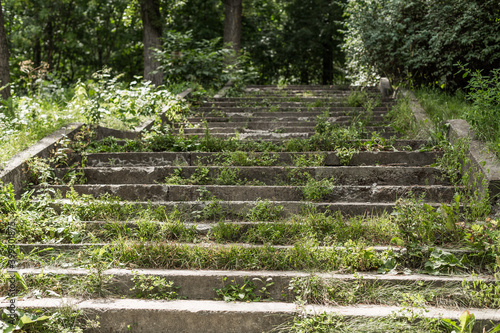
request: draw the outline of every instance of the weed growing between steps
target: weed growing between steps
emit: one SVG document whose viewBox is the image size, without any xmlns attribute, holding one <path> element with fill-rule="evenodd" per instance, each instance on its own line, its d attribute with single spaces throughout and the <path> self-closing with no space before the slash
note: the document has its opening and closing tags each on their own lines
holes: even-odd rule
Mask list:
<svg viewBox="0 0 500 333">
<path fill-rule="evenodd" d="M 245 278 L 242 285 L 238 284 L 235 280 L 231 280 L 230 283 L 227 283 L 227 276 L 224 279 L 224 285 L 222 288 L 218 288 L 214 289 L 216 292 L 218 297 L 217 299 L 223 300 L 227 302 L 232 302 L 237 301 L 248 302 L 271 301 L 270 294 L 268 290 L 274 283 L 271 278 L 267 278 L 265 282 L 259 278 L 253 278 L 252 280 Z M 255 280 L 259 281 L 262 286 L 259 290 L 254 282 Z"/>
<path fill-rule="evenodd" d="M 36 309 L 25 311 L 19 309 L 19 318 L 15 323 L 15 325 L 8 323 L 4 315 L 0 321 L 0 329 L 3 332 L 9 332 L 21 330 L 27 333 L 50 333 L 54 332 L 67 333 L 82 333 L 86 330 L 91 329 L 99 329 L 99 324 L 98 320 L 91 320 L 83 311 L 75 309 L 69 305 L 60 307 L 57 311 L 53 310 Z"/>
<path fill-rule="evenodd" d="M 349 280 L 322 278 L 314 275 L 304 278 L 297 278 L 292 280 L 289 287 L 299 304 L 311 304 L 341 306 L 360 304 L 398 305 L 418 299 L 421 306 L 449 307 L 454 308 L 460 307 L 473 308 L 481 307 L 494 309 L 498 308 L 498 293 L 500 289 L 500 281 L 497 276 L 494 281 L 486 281 L 476 276 L 472 281 L 465 279 L 461 282 L 433 282 L 417 280 L 399 281 L 400 282 L 365 279 L 361 275 L 354 274 L 353 278 Z"/>
<path fill-rule="evenodd" d="M 139 274 L 135 272 L 132 280 L 134 283 L 134 287 L 129 290 L 134 292 L 134 297 L 139 298 L 159 300 L 172 300 L 181 298 L 176 290 L 177 290 L 181 287 L 176 287 L 173 282 L 161 277 L 157 276 L 151 276 Z"/>
</svg>

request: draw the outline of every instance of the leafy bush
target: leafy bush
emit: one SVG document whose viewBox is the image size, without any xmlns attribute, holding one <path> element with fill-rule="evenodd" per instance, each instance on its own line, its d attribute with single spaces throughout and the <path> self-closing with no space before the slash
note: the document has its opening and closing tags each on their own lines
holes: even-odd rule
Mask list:
<svg viewBox="0 0 500 333">
<path fill-rule="evenodd" d="M 247 66 L 248 60 L 245 56 L 235 57 L 232 49 L 223 47 L 221 38 L 205 39 L 198 41 L 194 40 L 192 30 L 185 33 L 173 31 L 167 31 L 163 40 L 163 50 L 156 50 L 156 56 L 161 64 L 161 68 L 165 75 L 165 81 L 169 83 L 191 82 L 195 82 L 202 85 L 206 90 L 216 90 L 220 88 L 227 82 L 232 79 L 239 85 L 244 81 L 251 80 L 257 75 L 253 70 Z M 231 62 L 227 59 L 235 59 Z"/>
<path fill-rule="evenodd" d="M 107 114 L 109 119 L 118 119 L 127 127 L 133 127 L 139 124 L 142 118 L 153 116 L 161 112 L 165 106 L 168 111 L 167 116 L 173 121 L 180 112 L 180 105 L 177 97 L 166 90 L 159 88 L 155 88 L 148 82 L 141 82 L 133 81 L 128 85 L 119 81 L 120 75 L 113 77 L 110 74 L 110 69 L 106 68 L 93 74 L 93 79 L 85 82 L 79 82 L 76 86 L 75 91 L 75 95 L 69 103 L 67 107 L 74 113 L 81 113 L 89 124 L 99 124 Z"/>
<path fill-rule="evenodd" d="M 484 69 L 486 73 L 492 70 L 500 60 L 500 25 L 498 21 L 499 11 L 498 0 L 450 0 L 436 1 L 414 0 L 350 0 L 346 8 L 347 21 L 344 47 L 348 58 L 348 67 L 354 78 L 366 81 L 375 81 L 378 75 L 385 75 L 397 81 L 404 80 L 409 77 L 415 84 L 435 84 L 449 88 L 466 85 L 466 81 L 460 76 L 456 76 L 454 66 L 458 61 L 467 62 L 472 69 Z"/>
<path fill-rule="evenodd" d="M 462 66 L 464 73 L 463 78 L 470 76 L 469 83 L 467 87 L 469 90 L 467 98 L 472 102 L 472 106 L 465 115 L 466 120 L 475 128 L 476 134 L 482 139 L 488 141 L 495 141 L 500 142 L 500 68 L 491 71 L 491 76 L 484 76 L 480 70 L 473 71 Z"/>
</svg>

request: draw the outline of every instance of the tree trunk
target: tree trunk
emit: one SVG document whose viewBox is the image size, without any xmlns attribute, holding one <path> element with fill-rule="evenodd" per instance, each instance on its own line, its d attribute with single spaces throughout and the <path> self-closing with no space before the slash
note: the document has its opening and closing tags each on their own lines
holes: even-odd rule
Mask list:
<svg viewBox="0 0 500 333">
<path fill-rule="evenodd" d="M 237 55 L 239 53 L 241 45 L 242 16 L 242 0 L 224 0 L 225 9 L 224 30 L 224 38 L 223 40 L 224 44 L 231 43 L 233 49 Z"/>
<path fill-rule="evenodd" d="M 9 62 L 9 53 L 6 34 L 5 30 L 3 14 L 2 10 L 1 1 L 0 3 L 0 90 L 4 86 L 8 85 L 10 81 Z M 5 99 L 10 98 L 10 86 L 6 86 L 0 93 L 0 96 Z"/>
<path fill-rule="evenodd" d="M 322 67 L 322 85 L 332 84 L 333 82 L 334 69 L 333 64 L 333 39 L 331 36 L 328 41 L 323 44 Z"/>
<path fill-rule="evenodd" d="M 151 81 L 153 85 L 157 86 L 162 84 L 163 80 L 163 74 L 161 70 L 159 70 L 160 63 L 154 58 L 153 48 L 161 48 L 161 34 L 162 28 L 160 10 L 160 0 L 140 0 L 141 14 L 141 18 L 143 22 L 143 33 L 144 55 L 144 81 Z"/>
</svg>

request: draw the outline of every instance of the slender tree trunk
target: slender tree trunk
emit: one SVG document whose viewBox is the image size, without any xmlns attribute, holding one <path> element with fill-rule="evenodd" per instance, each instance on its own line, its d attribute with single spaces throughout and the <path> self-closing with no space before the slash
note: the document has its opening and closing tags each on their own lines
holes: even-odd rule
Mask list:
<svg viewBox="0 0 500 333">
<path fill-rule="evenodd" d="M 333 39 L 331 36 L 330 39 L 323 45 L 322 66 L 322 83 L 323 85 L 332 84 L 333 82 L 334 67 L 333 66 Z"/>
<path fill-rule="evenodd" d="M 242 0 L 224 0 L 225 9 L 224 32 L 224 44 L 231 43 L 232 47 L 237 55 L 240 51 L 241 45 L 242 15 Z"/>
<path fill-rule="evenodd" d="M 5 29 L 4 21 L 2 7 L 0 1 L 0 89 L 4 86 L 9 84 L 10 80 L 9 63 L 9 53 L 6 34 Z M 6 86 L 0 93 L 0 96 L 5 99 L 10 98 L 10 86 Z"/>
<path fill-rule="evenodd" d="M 161 48 L 161 34 L 162 28 L 160 10 L 160 0 L 140 0 L 141 14 L 141 18 L 143 22 L 143 33 L 144 55 L 144 80 L 150 81 L 157 86 L 162 84 L 163 80 L 163 73 L 159 68 L 160 64 L 154 57 L 152 48 Z"/>
</svg>

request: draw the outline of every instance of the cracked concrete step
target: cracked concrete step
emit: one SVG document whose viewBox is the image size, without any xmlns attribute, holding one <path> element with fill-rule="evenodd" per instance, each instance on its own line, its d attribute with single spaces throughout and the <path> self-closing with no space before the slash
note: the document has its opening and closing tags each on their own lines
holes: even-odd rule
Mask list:
<svg viewBox="0 0 500 333">
<path fill-rule="evenodd" d="M 327 91 L 343 91 L 350 92 L 362 89 L 368 91 L 379 92 L 378 87 L 363 87 L 359 86 L 339 85 L 287 85 L 283 86 L 271 85 L 247 85 L 245 88 L 245 92 L 264 91 L 286 91 L 290 90 L 305 91 L 316 91 L 320 90 Z"/>
<path fill-rule="evenodd" d="M 189 122 L 233 122 L 273 122 L 277 123 L 294 121 L 295 122 L 313 122 L 317 123 L 317 117 L 308 117 L 307 115 L 299 116 L 276 116 L 270 112 L 267 116 L 234 116 L 226 117 L 220 116 L 200 117 L 202 116 L 188 117 L 187 120 Z M 336 124 L 337 123 L 341 123 L 349 125 L 353 119 L 358 119 L 354 116 L 339 116 L 337 117 L 330 117 L 326 119 L 328 123 Z M 384 116 L 376 116 L 370 117 L 370 122 L 376 123 L 387 122 Z M 361 118 L 363 115 L 361 113 Z"/>
<path fill-rule="evenodd" d="M 192 300 L 211 300 L 219 297 L 214 289 L 220 289 L 230 283 L 243 285 L 245 280 L 250 280 L 254 282 L 258 291 L 265 287 L 268 280 L 274 284 L 266 288 L 268 293 L 262 298 L 270 298 L 274 301 L 287 302 L 295 301 L 295 294 L 289 290 L 290 282 L 295 279 L 306 279 L 312 277 L 327 281 L 348 283 L 362 280 L 368 284 L 381 284 L 389 286 L 398 284 L 407 285 L 413 284 L 419 281 L 430 287 L 441 287 L 445 285 L 453 285 L 460 286 L 464 280 L 472 282 L 476 278 L 457 276 L 433 276 L 421 274 L 401 275 L 386 275 L 370 273 L 342 274 L 316 272 L 312 273 L 295 271 L 252 271 L 230 270 L 178 270 L 156 269 L 115 269 L 103 270 L 103 276 L 113 276 L 112 283 L 107 289 L 112 290 L 113 294 L 118 296 L 133 297 L 133 291 L 131 290 L 134 286 L 133 277 L 139 275 L 159 277 L 172 282 L 174 286 L 180 288 L 175 290 L 181 298 Z M 21 276 L 42 274 L 61 276 L 85 276 L 89 274 L 89 269 L 75 268 L 69 269 L 55 268 L 41 269 L 25 268 L 18 271 Z M 480 276 L 480 280 L 491 283 L 495 281 L 494 276 Z"/>
<path fill-rule="evenodd" d="M 326 114 L 326 111 L 286 111 L 264 112 L 251 110 L 245 111 L 236 110 L 236 111 L 230 109 L 227 111 L 220 111 L 218 110 L 213 112 L 209 111 L 202 111 L 200 112 L 196 109 L 192 111 L 192 114 L 200 116 L 204 116 L 214 114 L 214 116 L 237 117 L 267 117 L 271 116 L 276 117 L 299 117 L 302 119 L 308 119 L 310 118 L 316 120 L 318 116 L 322 116 Z M 363 114 L 362 112 L 358 111 L 329 111 L 328 114 L 329 117 L 336 117 Z M 383 111 L 373 111 L 373 116 L 382 116 L 387 114 L 387 111 L 381 110 Z"/>
<path fill-rule="evenodd" d="M 383 213 L 391 213 L 395 206 L 394 202 L 390 203 L 352 202 L 317 202 L 291 201 L 273 201 L 270 204 L 276 207 L 282 206 L 281 217 L 288 217 L 292 215 L 301 214 L 304 210 L 315 209 L 317 212 L 329 214 L 340 213 L 347 216 L 368 215 L 379 215 Z M 168 213 L 176 210 L 190 214 L 203 211 L 203 209 L 214 210 L 219 214 L 228 219 L 240 219 L 248 214 L 250 210 L 263 202 L 261 201 L 198 201 L 144 201 L 131 202 L 127 201 L 115 202 L 112 205 L 136 204 L 144 208 L 152 207 L 150 208 L 163 207 Z M 86 202 L 73 201 L 69 199 L 57 199 L 53 201 L 55 202 L 48 204 L 58 212 L 62 210 L 63 206 L 87 206 Z M 430 206 L 438 208 L 441 204 L 429 203 Z M 106 201 L 96 201 L 102 205 L 107 205 Z M 220 220 L 219 215 L 214 218 Z"/>
<path fill-rule="evenodd" d="M 299 158 L 309 159 L 313 159 L 324 156 L 323 164 L 326 166 L 340 166 L 342 165 L 336 153 L 331 151 L 325 152 L 273 152 L 269 153 L 251 152 L 147 152 L 121 153 L 96 153 L 87 155 L 85 165 L 91 167 L 128 166 L 190 166 L 219 164 L 223 161 L 228 160 L 234 161 L 243 159 L 244 163 L 250 163 L 255 164 L 251 160 L 271 165 L 293 165 L 293 161 Z M 349 162 L 349 166 L 374 165 L 419 166 L 426 166 L 435 163 L 437 158 L 441 156 L 442 152 L 430 151 L 421 152 L 417 151 L 361 151 L 354 154 Z M 402 144 L 407 144 L 410 142 L 406 141 Z"/>
<path fill-rule="evenodd" d="M 350 107 L 345 103 L 347 102 L 335 101 L 305 102 L 289 102 L 269 101 L 261 100 L 260 102 L 250 101 L 252 102 L 238 101 L 216 101 L 204 104 L 203 106 L 212 108 L 223 107 L 266 107 L 301 107 L 305 108 L 310 107 Z"/>
<path fill-rule="evenodd" d="M 278 251 L 285 251 L 294 250 L 297 245 L 279 245 L 239 243 L 222 243 L 206 242 L 188 243 L 176 241 L 162 241 L 154 242 L 133 241 L 129 243 L 138 245 L 142 247 L 149 247 L 154 248 L 160 246 L 164 248 L 203 248 L 219 250 L 244 249 L 256 250 L 258 252 L 265 249 L 267 253 L 274 253 Z M 57 252 L 74 250 L 78 251 L 85 248 L 101 248 L 106 246 L 115 247 L 130 244 L 122 240 L 115 243 L 110 242 L 106 243 L 69 243 L 65 244 L 59 243 L 33 243 L 27 244 L 19 243 L 13 244 L 24 253 L 28 253 L 36 249 Z M 452 248 L 435 246 L 433 249 L 451 253 L 456 256 L 460 256 L 474 254 L 478 254 L 477 249 L 465 248 Z M 395 253 L 404 253 L 409 250 L 405 247 L 378 245 L 374 246 L 366 246 L 366 248 L 376 253 L 382 253 L 390 250 Z M 307 247 L 307 250 L 318 251 L 335 251 L 346 250 L 346 246 L 316 246 L 313 248 Z M 153 269 L 170 269 L 167 267 L 176 267 L 184 265 L 180 262 L 163 262 L 167 266 L 157 267 Z M 283 271 L 296 271 L 296 269 L 290 269 L 284 268 Z M 138 267 L 148 268 L 152 268 L 145 265 Z M 260 271 L 255 269 L 252 271 Z"/>
<path fill-rule="evenodd" d="M 241 113 L 246 112 L 255 112 L 269 114 L 290 112 L 291 113 L 301 112 L 306 115 L 310 113 L 314 114 L 318 113 L 321 114 L 324 112 L 330 112 L 333 114 L 338 113 L 343 114 L 351 112 L 359 112 L 357 113 L 367 112 L 361 107 L 298 107 L 280 107 L 272 109 L 268 107 L 222 107 L 200 106 L 200 107 L 191 109 L 191 112 L 197 113 L 212 112 L 220 113 L 223 112 L 237 112 Z M 386 112 L 391 109 L 388 107 L 374 107 L 372 112 L 388 113 Z"/>
<path fill-rule="evenodd" d="M 287 139 L 306 139 L 312 137 L 316 132 L 301 130 L 303 131 L 292 133 L 277 133 L 266 131 L 257 132 L 249 133 L 238 133 L 238 140 L 248 140 L 252 141 L 259 140 L 263 141 L 280 139 L 278 140 L 282 142 Z M 385 139 L 390 139 L 396 137 L 401 137 L 401 134 L 398 132 L 382 132 L 376 128 L 372 132 L 376 132 L 378 137 Z M 224 139 L 235 138 L 236 134 L 230 133 L 210 133 L 211 137 Z M 205 133 L 203 131 L 203 134 L 199 133 L 183 133 L 187 137 L 192 137 L 194 136 L 203 137 Z M 367 139 L 372 136 L 371 132 L 361 135 L 362 138 Z M 366 130 L 370 128 L 365 127 Z"/>
<path fill-rule="evenodd" d="M 97 197 L 107 193 L 127 201 L 149 200 L 154 201 L 188 202 L 199 200 L 206 200 L 209 196 L 228 202 L 250 202 L 260 200 L 278 200 L 282 202 L 293 202 L 307 200 L 302 191 L 303 186 L 248 186 L 226 185 L 195 185 L 123 184 L 114 185 L 104 184 L 92 184 L 90 185 L 75 185 L 71 186 L 61 185 L 53 185 L 52 189 L 59 191 L 63 197 L 72 190 L 81 195 L 90 195 Z M 417 197 L 425 196 L 424 201 L 429 202 L 451 202 L 455 193 L 455 187 L 438 185 L 430 186 L 421 185 L 401 186 L 378 185 L 374 186 L 361 186 L 339 185 L 332 188 L 330 192 L 322 197 L 322 202 L 348 202 L 353 203 L 380 202 L 394 203 L 397 199 L 407 197 L 412 193 Z"/>
<path fill-rule="evenodd" d="M 317 122 L 275 122 L 271 121 L 267 122 L 261 121 L 257 122 L 251 121 L 238 121 L 234 122 L 230 121 L 215 121 L 211 122 L 195 121 L 197 122 L 183 123 L 178 123 L 171 127 L 174 130 L 193 130 L 220 129 L 245 129 L 259 131 L 264 131 L 275 130 L 283 128 L 295 128 L 298 132 L 305 131 L 316 133 L 315 129 L 316 129 Z M 372 126 L 364 126 L 360 132 L 364 133 L 381 132 L 394 132 L 393 128 L 388 126 L 383 122 L 372 122 Z M 330 123 L 340 127 L 346 127 L 351 124 L 347 122 L 338 121 Z"/>
<path fill-rule="evenodd" d="M 260 126 L 251 126 L 252 128 L 241 123 L 225 123 L 232 126 L 223 126 L 219 127 L 216 123 L 212 123 L 214 126 L 209 125 L 207 129 L 202 127 L 194 128 L 185 128 L 179 129 L 178 133 L 182 133 L 185 135 L 204 135 L 208 129 L 209 133 L 214 135 L 219 134 L 234 134 L 237 132 L 241 134 L 251 134 L 255 133 L 260 134 L 268 134 L 272 133 L 289 134 L 308 133 L 312 135 L 316 134 L 314 127 L 310 126 L 296 127 L 298 126 L 291 127 L 285 126 L 276 126 L 272 124 L 266 124 L 270 126 L 261 126 L 266 128 L 255 128 Z M 385 132 L 386 128 L 382 127 L 371 127 L 375 129 L 371 132 L 392 133 L 397 133 L 392 131 Z M 380 128 L 382 131 L 376 130 Z"/>
<path fill-rule="evenodd" d="M 269 130 L 281 128 L 306 128 L 313 129 L 317 126 L 316 122 L 296 121 L 270 122 L 257 122 L 249 121 L 247 122 L 214 122 L 206 123 L 202 122 L 194 123 L 177 123 L 171 128 L 177 129 L 181 128 L 186 129 L 206 129 L 206 125 L 209 129 L 220 128 L 227 128 L 232 129 L 241 128 L 253 130 Z"/>
<path fill-rule="evenodd" d="M 64 298 L 45 298 L 19 301 L 19 306 L 28 309 L 44 308 L 56 310 L 63 306 L 73 305 L 77 310 L 82 310 L 90 318 L 97 319 L 101 323 L 99 328 L 87 332 L 100 332 L 121 333 L 130 332 L 130 328 L 136 333 L 164 332 L 195 333 L 201 332 L 208 333 L 238 333 L 242 332 L 251 333 L 260 333 L 268 331 L 281 324 L 291 320 L 293 316 L 308 314 L 309 315 L 327 313 L 347 317 L 373 318 L 395 316 L 405 316 L 404 308 L 395 306 L 372 306 L 368 305 L 346 306 L 329 306 L 307 305 L 300 307 L 291 303 L 275 302 L 236 302 L 228 303 L 221 301 L 189 300 L 162 301 L 134 299 L 93 299 L 89 300 Z M 489 322 L 500 323 L 500 312 L 494 309 L 466 309 L 474 314 L 477 322 L 475 333 L 480 333 L 479 326 L 489 328 L 493 326 Z M 422 315 L 427 318 L 446 318 L 457 320 L 464 310 L 432 307 L 428 307 Z M 6 306 L 8 299 L 1 302 Z"/>
<path fill-rule="evenodd" d="M 268 185 L 283 185 L 301 179 L 306 180 L 304 173 L 317 180 L 333 177 L 336 185 L 391 185 L 451 185 L 449 181 L 445 180 L 443 175 L 439 169 L 428 167 L 373 166 L 354 166 L 346 167 L 342 166 L 326 167 L 292 167 L 270 166 L 206 166 L 209 172 L 206 176 L 216 181 L 220 178 L 222 171 L 234 174 L 233 181 L 256 181 Z M 200 166 L 157 166 L 113 167 L 107 166 L 105 167 L 87 167 L 83 169 L 75 169 L 63 168 L 55 170 L 55 176 L 62 179 L 69 171 L 82 171 L 86 179 L 86 184 L 154 184 L 164 182 L 166 177 L 172 176 L 175 170 L 180 170 L 180 176 L 184 179 L 188 179 L 199 171 Z"/>
</svg>

